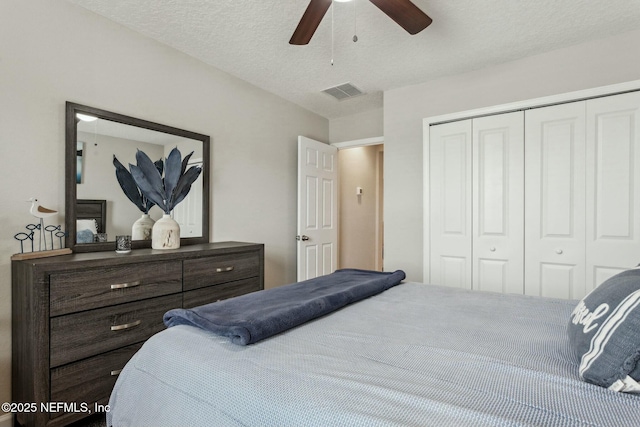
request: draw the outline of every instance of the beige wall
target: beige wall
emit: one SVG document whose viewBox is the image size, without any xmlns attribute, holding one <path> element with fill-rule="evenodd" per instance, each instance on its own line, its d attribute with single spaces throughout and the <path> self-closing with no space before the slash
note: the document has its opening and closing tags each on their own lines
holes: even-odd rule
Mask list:
<svg viewBox="0 0 640 427">
<path fill-rule="evenodd" d="M 385 184 L 385 270 L 404 269 L 409 280 L 423 281 L 423 181 L 422 170 L 423 118 L 601 86 L 640 79 L 640 57 L 637 53 L 640 45 L 640 30 L 566 48 L 484 69 L 385 92 L 384 102 Z"/>
<path fill-rule="evenodd" d="M 339 150 L 338 159 L 340 181 L 339 218 L 339 268 L 345 268 L 376 269 L 376 242 L 378 222 L 378 155 L 382 150 L 382 145 L 375 145 Z M 356 187 L 362 187 L 364 193 L 360 196 L 356 195 Z"/>
<path fill-rule="evenodd" d="M 264 242 L 266 250 L 266 286 L 271 287 L 295 281 L 296 183 L 297 135 L 327 141 L 329 137 L 328 120 L 158 43 L 69 3 L 58 0 L 2 0 L 0 6 L 0 159 L 4 182 L 1 188 L 0 238 L 0 402 L 10 401 L 11 315 L 10 255 L 20 250 L 12 236 L 33 219 L 28 214 L 27 197 L 38 196 L 43 205 L 63 211 L 64 207 L 64 113 L 67 100 L 210 135 L 212 142 L 212 213 L 211 226 L 213 239 Z"/>
<path fill-rule="evenodd" d="M 344 117 L 332 119 L 330 121 L 330 143 L 334 143 L 383 136 L 383 109 L 380 108 Z"/>
</svg>

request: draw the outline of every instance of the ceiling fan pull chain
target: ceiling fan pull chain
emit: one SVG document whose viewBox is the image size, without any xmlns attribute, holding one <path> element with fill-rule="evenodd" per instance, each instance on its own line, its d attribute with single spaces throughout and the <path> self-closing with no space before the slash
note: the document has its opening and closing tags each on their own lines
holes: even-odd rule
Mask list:
<svg viewBox="0 0 640 427">
<path fill-rule="evenodd" d="M 335 65 L 334 64 L 334 1 L 332 0 L 331 9 L 331 66 Z"/>
<path fill-rule="evenodd" d="M 355 0 L 353 1 L 354 19 L 354 32 L 353 41 L 354 43 L 358 41 L 357 32 L 357 14 L 356 5 L 357 1 Z"/>
</svg>

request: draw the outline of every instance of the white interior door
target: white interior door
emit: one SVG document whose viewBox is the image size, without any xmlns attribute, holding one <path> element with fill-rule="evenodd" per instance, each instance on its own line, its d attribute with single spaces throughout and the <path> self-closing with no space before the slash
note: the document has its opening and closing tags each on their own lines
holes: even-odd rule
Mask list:
<svg viewBox="0 0 640 427">
<path fill-rule="evenodd" d="M 297 248 L 297 280 L 301 281 L 332 273 L 337 267 L 338 230 L 337 225 L 338 216 L 337 201 L 338 180 L 337 159 L 337 148 L 299 135 L 298 142 L 298 193 Z"/>
<path fill-rule="evenodd" d="M 515 112 L 473 119 L 473 210 L 472 214 L 473 222 L 473 289 L 509 293 L 523 293 L 524 289 L 523 275 L 524 271 L 524 196 L 522 191 L 524 184 L 524 112 Z"/>
<path fill-rule="evenodd" d="M 173 218 L 177 221 L 180 226 L 180 238 L 202 237 L 202 203 L 203 195 L 202 174 L 201 174 L 192 185 L 188 194 L 183 201 L 176 206 L 173 211 Z M 195 159 L 188 162 L 188 167 L 195 165 L 202 166 L 202 159 Z"/>
<path fill-rule="evenodd" d="M 525 114 L 526 143 L 525 196 L 525 294 L 570 299 L 580 299 L 586 294 L 585 277 L 585 123 L 585 112 L 586 104 L 584 101 L 528 110 Z"/>
<path fill-rule="evenodd" d="M 621 271 L 636 266 L 640 260 L 640 93 L 634 92 L 625 94 L 600 98 L 587 101 L 587 230 L 586 234 L 587 256 L 587 293 L 611 276 Z"/>
<path fill-rule="evenodd" d="M 472 224 L 471 217 L 472 189 L 471 156 L 472 149 L 471 138 L 471 120 L 465 120 L 430 127 L 429 162 L 430 202 L 429 212 L 430 242 L 430 283 L 461 288 L 471 289 L 472 255 Z"/>
</svg>

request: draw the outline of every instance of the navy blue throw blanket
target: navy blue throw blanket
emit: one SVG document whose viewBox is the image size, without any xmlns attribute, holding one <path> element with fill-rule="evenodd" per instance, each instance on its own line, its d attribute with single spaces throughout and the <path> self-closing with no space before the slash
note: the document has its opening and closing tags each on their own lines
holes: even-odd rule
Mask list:
<svg viewBox="0 0 640 427">
<path fill-rule="evenodd" d="M 342 269 L 328 275 L 284 286 L 252 293 L 190 309 L 173 309 L 164 314 L 164 323 L 169 327 L 185 324 L 199 327 L 219 335 L 230 337 L 233 343 L 243 345 L 251 344 L 279 333 L 336 310 L 346 305 L 380 293 L 400 283 L 405 277 L 405 273 L 400 270 L 391 273 L 351 269 Z"/>
</svg>

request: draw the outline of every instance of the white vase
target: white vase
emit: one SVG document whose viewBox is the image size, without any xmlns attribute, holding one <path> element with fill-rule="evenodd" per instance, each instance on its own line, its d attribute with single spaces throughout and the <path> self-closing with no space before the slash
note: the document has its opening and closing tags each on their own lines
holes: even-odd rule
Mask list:
<svg viewBox="0 0 640 427">
<path fill-rule="evenodd" d="M 155 222 L 148 214 L 142 214 L 141 218 L 135 221 L 132 226 L 132 240 L 151 240 L 152 236 L 152 229 Z"/>
<path fill-rule="evenodd" d="M 164 214 L 162 218 L 156 221 L 152 230 L 152 249 L 176 249 L 180 247 L 180 225 L 172 218 L 168 214 Z"/>
</svg>

